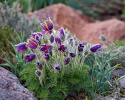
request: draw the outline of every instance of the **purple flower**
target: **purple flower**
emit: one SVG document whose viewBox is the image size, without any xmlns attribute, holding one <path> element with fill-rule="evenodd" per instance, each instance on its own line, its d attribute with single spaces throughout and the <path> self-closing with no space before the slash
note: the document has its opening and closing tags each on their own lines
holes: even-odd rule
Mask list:
<svg viewBox="0 0 125 100">
<path fill-rule="evenodd" d="M 45 51 L 45 53 L 51 52 L 53 47 L 51 46 L 53 45 L 47 44 L 43 45 L 40 45 L 43 47 L 39 50 L 41 51 Z"/>
<path fill-rule="evenodd" d="M 21 54 L 25 52 L 27 48 L 26 43 L 27 42 L 22 42 L 24 43 L 20 43 L 14 46 L 18 47 L 17 50 L 18 51 L 22 51 Z"/>
<path fill-rule="evenodd" d="M 82 52 L 83 51 L 84 45 L 83 44 L 79 44 L 78 49 L 79 52 Z"/>
<path fill-rule="evenodd" d="M 43 67 L 41 63 L 39 62 L 37 62 L 37 68 L 40 70 L 42 70 Z"/>
<path fill-rule="evenodd" d="M 73 45 L 73 39 L 71 37 L 69 40 L 69 43 L 72 47 Z"/>
<path fill-rule="evenodd" d="M 61 45 L 61 39 L 59 37 L 55 37 L 55 42 L 60 45 Z"/>
<path fill-rule="evenodd" d="M 69 64 L 70 60 L 70 57 L 67 57 L 64 61 L 65 65 Z"/>
<path fill-rule="evenodd" d="M 68 54 L 72 57 L 70 58 L 73 58 L 77 55 L 74 53 L 73 53 Z"/>
<path fill-rule="evenodd" d="M 37 41 L 32 37 L 28 40 L 28 42 L 26 46 L 31 48 L 32 49 L 36 49 L 38 45 Z"/>
<path fill-rule="evenodd" d="M 50 37 L 50 42 L 53 43 L 54 41 L 54 36 L 52 34 Z"/>
<path fill-rule="evenodd" d="M 54 69 L 60 71 L 61 69 L 59 65 L 60 64 L 55 64 L 54 67 Z"/>
<path fill-rule="evenodd" d="M 25 58 L 27 61 L 27 63 L 30 62 L 36 58 L 36 55 L 34 54 L 29 54 L 25 56 Z"/>
<path fill-rule="evenodd" d="M 65 38 L 64 30 L 63 29 L 59 29 L 60 34 L 59 34 L 61 39 L 64 40 Z"/>
<path fill-rule="evenodd" d="M 41 76 L 41 72 L 38 70 L 36 70 L 35 73 L 38 77 Z"/>
<path fill-rule="evenodd" d="M 57 49 L 60 51 L 61 51 L 65 52 L 67 49 L 68 48 L 64 45 L 59 45 L 61 46 Z"/>
<path fill-rule="evenodd" d="M 39 41 L 39 37 L 42 36 L 42 33 L 33 33 L 32 36 L 33 38 Z"/>
<path fill-rule="evenodd" d="M 45 32 L 47 32 L 51 33 L 53 28 L 53 23 L 49 17 L 45 22 L 44 25 L 42 22 L 41 27 Z"/>
<path fill-rule="evenodd" d="M 94 45 L 90 48 L 91 52 L 95 52 L 98 51 L 99 48 L 101 48 L 101 44 L 97 44 L 95 45 Z"/>
<path fill-rule="evenodd" d="M 45 53 L 44 56 L 47 61 L 51 58 L 50 57 L 48 53 Z"/>
</svg>

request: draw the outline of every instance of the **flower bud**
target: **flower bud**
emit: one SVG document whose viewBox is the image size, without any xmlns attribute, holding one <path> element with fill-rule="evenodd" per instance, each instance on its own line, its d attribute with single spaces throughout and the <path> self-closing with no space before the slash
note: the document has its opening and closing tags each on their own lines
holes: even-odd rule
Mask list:
<svg viewBox="0 0 125 100">
<path fill-rule="evenodd" d="M 102 41 L 106 41 L 106 37 L 103 35 L 101 35 L 100 38 Z"/>
<path fill-rule="evenodd" d="M 84 45 L 83 44 L 79 44 L 78 49 L 79 52 L 82 52 L 83 51 Z"/>
<path fill-rule="evenodd" d="M 65 38 L 64 30 L 63 29 L 59 29 L 59 33 L 61 34 L 59 34 L 61 39 L 64 40 Z"/>
<path fill-rule="evenodd" d="M 70 60 L 70 57 L 67 57 L 64 61 L 65 65 L 69 64 Z"/>
<path fill-rule="evenodd" d="M 40 70 L 42 70 L 43 67 L 41 63 L 39 62 L 37 62 L 37 68 Z"/>
<path fill-rule="evenodd" d="M 50 37 L 50 42 L 53 43 L 54 41 L 54 36 L 52 34 Z"/>
<path fill-rule="evenodd" d="M 69 40 L 69 43 L 72 47 L 73 45 L 73 39 L 71 37 Z"/>
<path fill-rule="evenodd" d="M 73 53 L 68 54 L 72 57 L 70 58 L 73 58 L 77 55 L 74 53 Z"/>
<path fill-rule="evenodd" d="M 41 76 L 41 72 L 38 70 L 36 70 L 35 73 L 39 78 Z"/>
<path fill-rule="evenodd" d="M 50 57 L 48 53 L 45 53 L 44 56 L 47 61 L 51 58 Z"/>
<path fill-rule="evenodd" d="M 54 69 L 60 71 L 61 70 L 59 64 L 55 64 L 54 67 Z"/>
<path fill-rule="evenodd" d="M 98 51 L 99 48 L 101 48 L 101 44 L 97 44 L 95 45 L 94 45 L 90 48 L 91 52 L 95 52 Z"/>
<path fill-rule="evenodd" d="M 61 45 L 61 39 L 59 37 L 55 37 L 55 42 L 60 45 Z"/>
</svg>

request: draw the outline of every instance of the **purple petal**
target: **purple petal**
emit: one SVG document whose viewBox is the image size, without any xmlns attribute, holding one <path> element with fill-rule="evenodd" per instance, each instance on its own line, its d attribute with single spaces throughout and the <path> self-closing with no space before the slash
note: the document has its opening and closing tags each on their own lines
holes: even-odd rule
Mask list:
<svg viewBox="0 0 125 100">
<path fill-rule="evenodd" d="M 96 52 L 100 47 L 101 49 L 101 44 L 97 44 L 93 46 L 89 49 L 93 52 Z"/>
<path fill-rule="evenodd" d="M 30 62 L 36 58 L 36 55 L 34 54 L 29 54 L 25 56 L 25 58 L 27 61 L 27 63 Z"/>
<path fill-rule="evenodd" d="M 59 29 L 60 35 L 60 37 L 63 41 L 65 38 L 64 30 L 63 29 Z"/>
<path fill-rule="evenodd" d="M 59 65 L 60 64 L 55 64 L 54 67 L 54 69 L 60 71 L 61 69 Z"/>
<path fill-rule="evenodd" d="M 39 50 L 42 51 L 48 50 L 46 48 L 46 45 L 42 45 L 40 46 L 44 46 Z"/>
<path fill-rule="evenodd" d="M 55 37 L 55 42 L 60 45 L 61 45 L 61 39 L 59 37 Z"/>
<path fill-rule="evenodd" d="M 70 57 L 67 57 L 64 61 L 65 65 L 69 64 L 70 60 Z"/>
</svg>

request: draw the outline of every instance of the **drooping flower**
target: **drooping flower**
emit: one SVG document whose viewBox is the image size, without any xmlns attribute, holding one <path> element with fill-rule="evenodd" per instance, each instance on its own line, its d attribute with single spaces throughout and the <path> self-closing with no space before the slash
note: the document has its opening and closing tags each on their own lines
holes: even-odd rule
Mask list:
<svg viewBox="0 0 125 100">
<path fill-rule="evenodd" d="M 27 63 L 30 62 L 36 58 L 36 55 L 34 54 L 29 54 L 25 56 L 25 58 L 27 61 Z"/>
<path fill-rule="evenodd" d="M 41 76 L 41 72 L 38 70 L 36 70 L 35 73 L 38 77 Z"/>
<path fill-rule="evenodd" d="M 73 39 L 71 37 L 69 40 L 69 43 L 72 47 L 73 45 Z"/>
<path fill-rule="evenodd" d="M 60 64 L 55 64 L 54 67 L 54 69 L 60 71 L 61 69 L 59 65 Z"/>
<path fill-rule="evenodd" d="M 60 45 L 61 45 L 61 39 L 59 37 L 55 37 L 55 42 Z"/>
<path fill-rule="evenodd" d="M 43 67 L 41 63 L 39 62 L 37 62 L 37 68 L 40 70 L 42 70 Z"/>
<path fill-rule="evenodd" d="M 21 54 L 25 52 L 27 49 L 26 42 L 22 42 L 24 43 L 20 43 L 14 46 L 18 47 L 17 50 L 18 51 L 22 51 Z"/>
<path fill-rule="evenodd" d="M 41 27 L 45 32 L 47 32 L 51 33 L 53 28 L 53 23 L 49 17 L 45 22 L 44 25 L 42 22 Z"/>
<path fill-rule="evenodd" d="M 70 57 L 73 58 L 77 55 L 76 54 L 72 52 L 73 53 L 69 53 Z"/>
<path fill-rule="evenodd" d="M 61 51 L 65 52 L 67 49 L 68 48 L 64 45 L 59 45 L 61 46 L 57 49 L 60 51 Z"/>
<path fill-rule="evenodd" d="M 94 46 L 90 47 L 91 52 L 95 52 L 98 51 L 99 48 L 101 48 L 101 44 L 95 44 L 97 45 L 92 45 Z"/>
<path fill-rule="evenodd" d="M 83 44 L 79 44 L 78 47 L 78 51 L 81 52 L 83 51 L 84 45 Z"/>
<path fill-rule="evenodd" d="M 43 47 L 39 50 L 41 51 L 45 51 L 45 53 L 51 52 L 53 47 L 53 46 L 49 44 L 44 44 L 46 45 L 40 45 Z"/>
<path fill-rule="evenodd" d="M 66 65 L 69 64 L 70 60 L 70 57 L 67 57 L 64 61 L 65 66 Z"/>
<path fill-rule="evenodd" d="M 26 46 L 31 48 L 32 49 L 36 49 L 38 45 L 37 41 L 32 37 L 28 40 L 28 42 Z"/>
<path fill-rule="evenodd" d="M 50 58 L 49 54 L 47 53 L 44 54 L 45 60 L 47 60 L 47 62 Z"/>
<path fill-rule="evenodd" d="M 62 40 L 66 39 L 65 38 L 64 30 L 63 29 L 59 29 L 59 33 L 61 33 L 59 35 Z"/>
<path fill-rule="evenodd" d="M 52 34 L 50 37 L 50 42 L 53 43 L 54 41 L 54 36 Z"/>
</svg>

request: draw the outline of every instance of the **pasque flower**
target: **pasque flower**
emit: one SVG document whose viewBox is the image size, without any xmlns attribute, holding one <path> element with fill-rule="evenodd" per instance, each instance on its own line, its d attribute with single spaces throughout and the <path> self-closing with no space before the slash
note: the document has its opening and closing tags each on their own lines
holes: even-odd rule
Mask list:
<svg viewBox="0 0 125 100">
<path fill-rule="evenodd" d="M 32 33 L 32 37 L 37 40 L 39 40 L 39 37 L 42 36 L 42 33 L 38 32 L 36 33 Z"/>
<path fill-rule="evenodd" d="M 54 36 L 52 34 L 50 37 L 50 42 L 53 43 L 54 41 Z"/>
<path fill-rule="evenodd" d="M 32 37 L 31 36 L 29 40 L 28 41 L 28 42 L 26 46 L 31 48 L 32 49 L 36 49 L 38 45 L 37 41 Z"/>
<path fill-rule="evenodd" d="M 46 61 L 47 59 L 47 62 L 50 58 L 49 53 L 45 53 L 44 56 Z"/>
<path fill-rule="evenodd" d="M 44 44 L 46 45 L 40 45 L 43 47 L 39 50 L 41 51 L 45 51 L 45 53 L 51 52 L 53 47 L 53 46 L 49 44 Z"/>
<path fill-rule="evenodd" d="M 83 44 L 79 44 L 78 47 L 78 51 L 81 52 L 83 51 L 84 45 Z"/>
<path fill-rule="evenodd" d="M 54 67 L 54 69 L 60 71 L 61 69 L 59 65 L 60 64 L 55 64 Z"/>
<path fill-rule="evenodd" d="M 70 60 L 70 57 L 67 57 L 64 61 L 65 66 L 66 65 L 69 64 Z"/>
<path fill-rule="evenodd" d="M 59 37 L 55 37 L 55 42 L 60 45 L 61 45 L 61 39 Z"/>
<path fill-rule="evenodd" d="M 21 54 L 25 52 L 27 49 L 26 42 L 22 42 L 24 43 L 20 43 L 14 46 L 18 47 L 17 50 L 18 51 L 22 51 Z"/>
<path fill-rule="evenodd" d="M 37 62 L 37 68 L 40 70 L 42 70 L 43 67 L 41 63 L 39 62 Z"/>
<path fill-rule="evenodd" d="M 53 28 L 53 23 L 49 17 L 45 22 L 44 25 L 42 22 L 41 27 L 44 31 L 45 32 L 49 32 L 50 34 Z"/>
<path fill-rule="evenodd" d="M 36 55 L 34 54 L 29 54 L 25 56 L 25 58 L 27 61 L 27 63 L 30 62 L 36 58 Z"/>
<path fill-rule="evenodd" d="M 41 76 L 41 72 L 38 70 L 36 70 L 35 73 L 38 77 Z"/>
<path fill-rule="evenodd" d="M 101 48 L 101 44 L 97 44 L 95 45 L 94 45 L 90 48 L 91 52 L 95 52 L 98 51 L 99 48 Z"/>
<path fill-rule="evenodd" d="M 63 29 L 59 29 L 59 33 L 61 33 L 59 35 L 62 40 L 66 39 L 65 38 L 64 30 Z"/>
<path fill-rule="evenodd" d="M 67 49 L 68 48 L 64 45 L 59 45 L 61 46 L 57 49 L 60 51 L 61 51 L 65 52 Z"/>
<path fill-rule="evenodd" d="M 72 47 L 73 45 L 73 39 L 71 37 L 69 40 L 69 43 Z"/>
<path fill-rule="evenodd" d="M 70 57 L 73 58 L 77 55 L 76 54 L 72 52 L 73 53 L 69 53 Z"/>
</svg>

